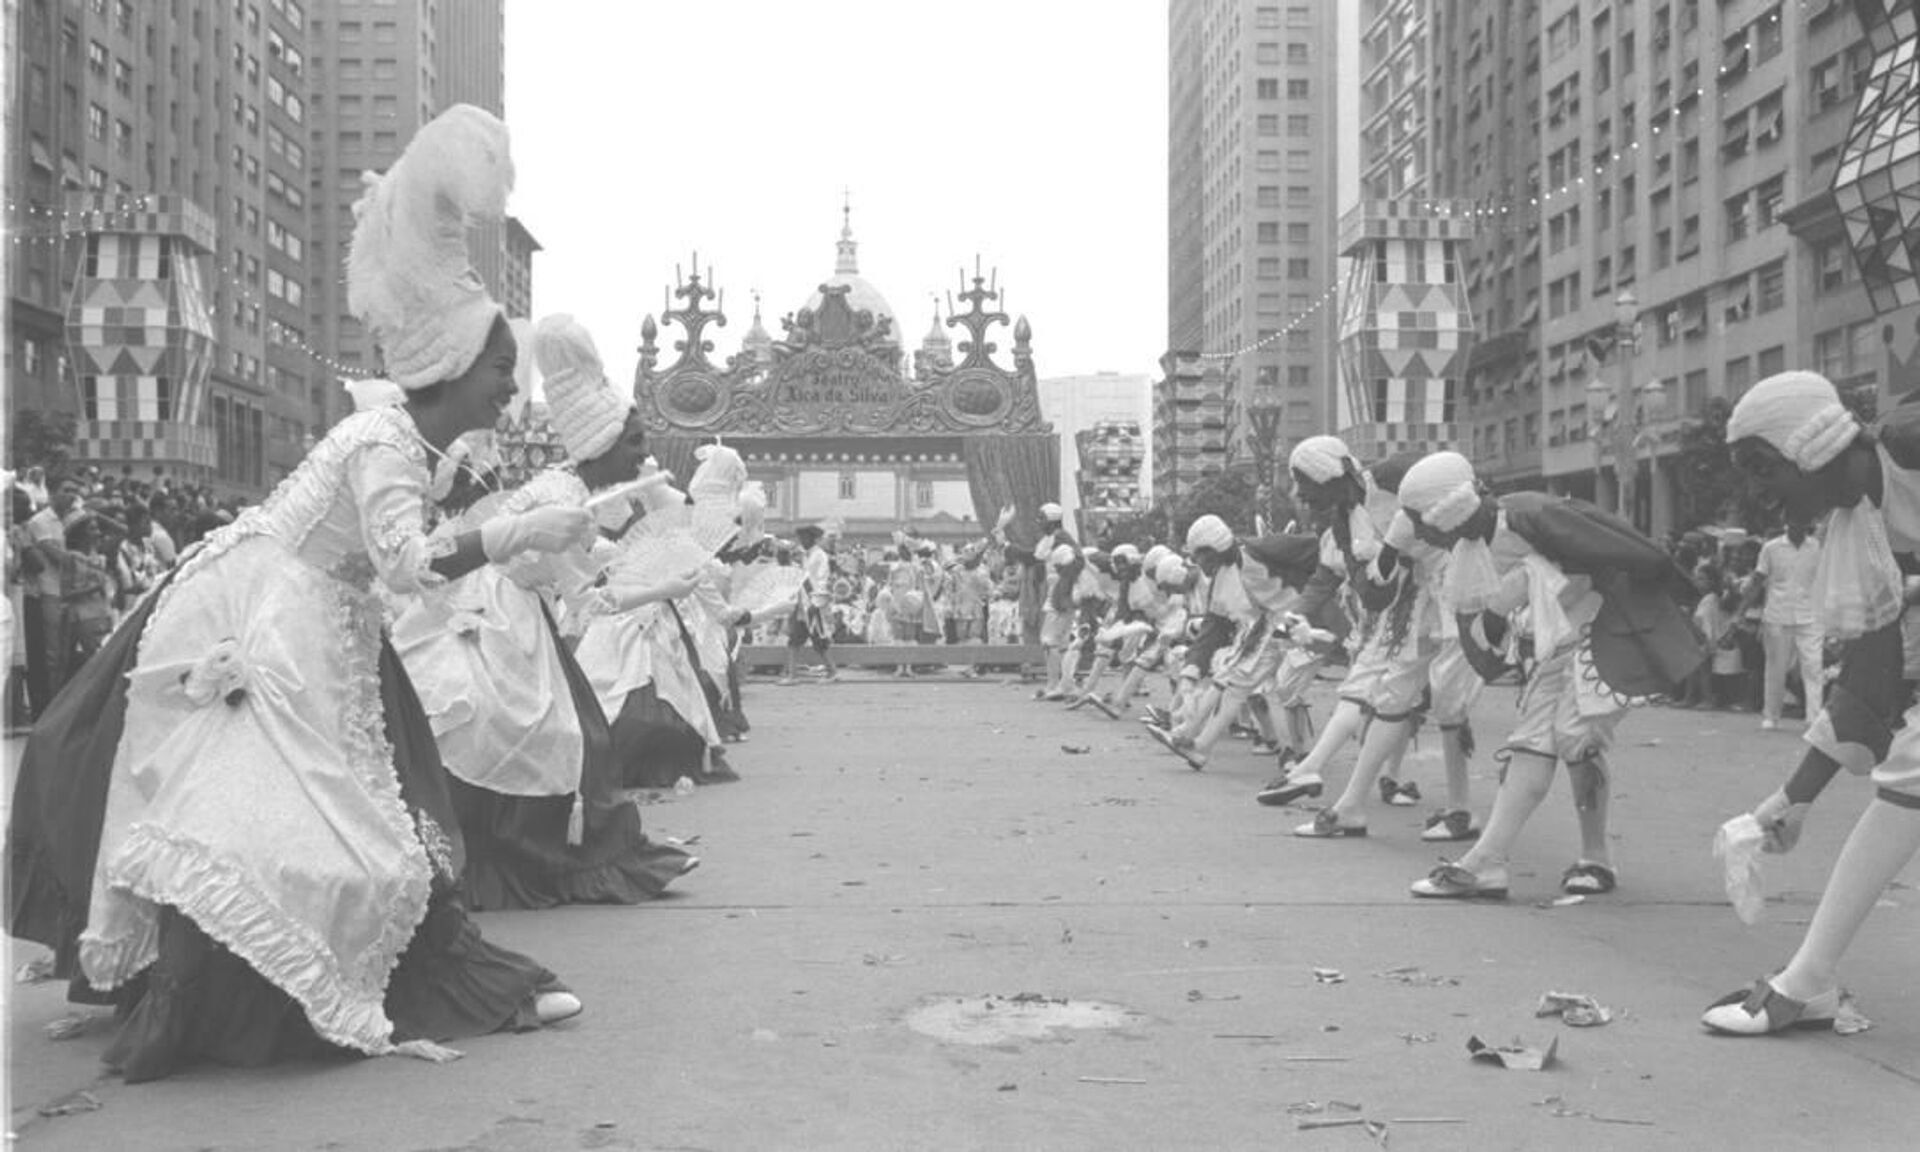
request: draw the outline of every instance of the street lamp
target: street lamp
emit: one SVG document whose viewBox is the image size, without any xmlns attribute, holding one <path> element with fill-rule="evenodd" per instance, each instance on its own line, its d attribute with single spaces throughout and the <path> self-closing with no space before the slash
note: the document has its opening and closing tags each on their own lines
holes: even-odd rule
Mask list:
<svg viewBox="0 0 1920 1152">
<path fill-rule="evenodd" d="M 1604 457 L 1610 449 L 1616 473 L 1616 512 L 1637 527 L 1638 444 L 1647 425 L 1663 415 L 1665 385 L 1657 378 L 1637 387 L 1631 381 L 1629 357 L 1638 350 L 1638 300 L 1630 290 L 1623 290 L 1614 301 L 1615 320 L 1610 341 L 1603 346 L 1615 369 L 1611 382 L 1598 375 L 1587 385 L 1589 425 L 1593 429 L 1595 497 L 1598 504 Z"/>
</svg>

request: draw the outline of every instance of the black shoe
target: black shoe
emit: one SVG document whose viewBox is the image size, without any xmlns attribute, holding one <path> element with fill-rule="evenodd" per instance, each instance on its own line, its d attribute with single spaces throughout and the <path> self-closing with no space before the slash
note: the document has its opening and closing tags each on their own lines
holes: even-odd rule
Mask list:
<svg viewBox="0 0 1920 1152">
<path fill-rule="evenodd" d="M 1284 775 L 1270 782 L 1257 793 L 1256 799 L 1259 804 L 1266 806 L 1287 806 L 1305 798 L 1318 798 L 1325 788 L 1322 781 L 1294 782 Z"/>
</svg>

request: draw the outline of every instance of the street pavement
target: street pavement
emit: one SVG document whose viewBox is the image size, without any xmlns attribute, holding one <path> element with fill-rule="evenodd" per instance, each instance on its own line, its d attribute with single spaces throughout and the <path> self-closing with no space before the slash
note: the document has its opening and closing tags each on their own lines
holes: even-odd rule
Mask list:
<svg viewBox="0 0 1920 1152">
<path fill-rule="evenodd" d="M 1229 1149 L 1269 1147 L 1435 1149 L 1906 1149 L 1920 1098 L 1920 868 L 1890 887 L 1845 967 L 1870 1031 L 1735 1041 L 1704 1036 L 1696 1021 L 1704 1004 L 1785 961 L 1869 788 L 1857 778 L 1836 782 L 1793 856 L 1769 859 L 1767 920 L 1745 928 L 1728 908 L 1709 846 L 1716 825 L 1769 791 L 1799 755 L 1791 733 L 1761 733 L 1753 716 L 1646 708 L 1626 718 L 1615 757 L 1619 892 L 1565 907 L 1550 904 L 1578 840 L 1567 790 L 1559 785 L 1519 845 L 1510 903 L 1470 905 L 1412 900 L 1405 889 L 1439 854 L 1416 837 L 1425 810 L 1372 807 L 1370 839 L 1310 843 L 1288 835 L 1308 812 L 1257 807 L 1251 796 L 1271 766 L 1237 741 L 1196 774 L 1145 738 L 1140 726 L 1030 701 L 1025 686 L 944 679 L 904 682 L 852 674 L 840 684 L 750 685 L 753 740 L 731 754 L 745 780 L 648 805 L 652 833 L 694 839 L 704 864 L 656 904 L 481 915 L 485 932 L 559 970 L 588 1005 L 582 1019 L 538 1034 L 477 1038 L 446 1067 L 395 1058 L 241 1071 L 206 1067 L 161 1083 L 127 1086 L 98 1074 L 107 1021 L 63 1042 L 43 1035 L 68 1010 L 55 983 L 9 987 L 10 1127 L 29 1148 L 505 1152 L 563 1149 Z M 1489 690 L 1476 715 L 1478 809 L 1494 788 L 1489 755 L 1513 715 L 1512 690 Z M 1468 1039 L 1557 1047 L 1547 1070 L 1518 1072 L 1468 1059 Z M 1588 994 L 1617 1013 L 1605 1027 L 1576 1028 L 1534 1012 L 1547 991 Z M 1441 765 L 1431 736 L 1409 757 L 1410 776 L 1436 796 Z M 996 997 L 947 1029 L 909 1026 L 967 997 Z M 1020 1023 L 1047 1011 L 1106 1026 L 1022 1033 Z M 21 742 L 8 740 L 8 781 Z"/>
</svg>

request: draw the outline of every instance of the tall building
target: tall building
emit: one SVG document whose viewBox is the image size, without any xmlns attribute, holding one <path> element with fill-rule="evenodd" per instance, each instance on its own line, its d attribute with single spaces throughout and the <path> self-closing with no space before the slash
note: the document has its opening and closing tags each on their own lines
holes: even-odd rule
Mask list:
<svg viewBox="0 0 1920 1152">
<path fill-rule="evenodd" d="M 1200 455 L 1211 436 L 1171 436 L 1156 425 L 1156 493 L 1177 493 L 1187 478 L 1251 455 L 1249 407 L 1279 407 L 1281 439 L 1289 443 L 1328 428 L 1334 419 L 1336 168 L 1337 13 L 1332 5 L 1272 0 L 1172 0 L 1169 11 L 1169 326 L 1162 408 L 1194 414 L 1203 369 L 1216 366 L 1225 395 L 1226 457 Z"/>
<path fill-rule="evenodd" d="M 1461 385 L 1474 330 L 1460 268 L 1473 227 L 1469 207 L 1435 199 L 1431 193 L 1430 24 L 1433 0 L 1367 0 L 1361 9 L 1359 158 L 1362 200 L 1341 220 L 1340 253 L 1349 263 L 1340 312 L 1339 430 L 1361 459 L 1376 459 L 1401 451 L 1430 451 L 1456 443 Z"/>
<path fill-rule="evenodd" d="M 343 269 L 352 235 L 352 206 L 361 193 L 363 172 L 387 170 L 420 127 L 452 103 L 469 103 L 504 117 L 504 0 L 314 0 L 312 30 L 317 114 L 313 123 L 315 247 L 321 256 L 312 290 L 315 339 L 347 373 L 370 373 L 379 367 L 369 338 L 347 309 Z M 474 266 L 497 300 L 517 300 L 531 313 L 531 252 L 539 249 L 527 230 L 502 223 L 476 228 L 468 240 Z"/>
<path fill-rule="evenodd" d="M 1210 477 L 1223 472 L 1228 460 L 1229 384 L 1221 359 L 1203 359 L 1194 352 L 1168 352 L 1161 357 L 1161 376 L 1153 385 L 1151 488 L 1155 505 L 1177 505 Z"/>
<path fill-rule="evenodd" d="M 8 135 L 7 199 L 12 248 L 7 273 L 11 416 L 32 408 L 77 417 L 76 455 L 83 461 L 147 481 L 164 476 L 254 498 L 298 459 L 314 426 L 315 365 L 308 354 L 304 296 L 312 254 L 307 245 L 305 120 L 308 115 L 305 12 L 295 0 L 184 0 L 167 8 L 124 0 L 56 4 L 49 0 L 10 4 Z"/>
<path fill-rule="evenodd" d="M 1874 57 L 1858 15 L 1883 5 L 1819 3 L 1726 4 L 1681 0 L 1668 4 L 1627 7 L 1590 1 L 1556 11 L 1544 29 L 1543 227 L 1545 476 L 1556 488 L 1611 497 L 1623 468 L 1638 474 L 1632 514 L 1642 527 L 1664 534 L 1684 511 L 1674 460 L 1682 422 L 1701 413 L 1712 396 L 1735 400 L 1755 381 L 1791 366 L 1821 366 L 1850 386 L 1885 387 L 1883 339 L 1911 346 L 1910 319 L 1894 326 L 1872 311 L 1843 231 L 1831 232 L 1817 223 Z M 1638 330 L 1597 364 L 1625 309 Z M 1604 454 L 1572 437 L 1575 428 L 1606 432 Z M 1798 237 L 1789 226 L 1789 208 L 1804 204 Z"/>
<path fill-rule="evenodd" d="M 1125 510 L 1121 503 L 1138 498 L 1143 506 L 1151 490 L 1151 442 L 1144 430 L 1153 427 L 1152 379 L 1146 374 L 1099 373 L 1041 379 L 1038 384 L 1041 414 L 1061 438 L 1060 503 L 1072 514 L 1091 507 L 1086 502 L 1089 492 L 1096 495 L 1102 511 L 1109 516 Z M 1130 496 L 1120 493 L 1128 485 L 1136 489 Z"/>
<path fill-rule="evenodd" d="M 532 317 L 533 287 L 532 261 L 534 254 L 543 249 L 518 217 L 509 216 L 504 223 L 502 257 L 498 279 L 490 285 L 494 294 L 510 317 Z"/>
<path fill-rule="evenodd" d="M 1427 24 L 1432 45 L 1431 191 L 1472 223 L 1462 262 L 1467 307 L 1477 331 L 1464 365 L 1457 406 L 1457 445 L 1474 459 L 1478 473 L 1498 490 L 1541 485 L 1541 257 L 1536 200 L 1541 191 L 1540 6 L 1528 0 L 1488 0 L 1460 19 L 1455 4 L 1431 10 Z M 1583 427 L 1559 431 L 1560 438 L 1586 435 Z"/>
</svg>

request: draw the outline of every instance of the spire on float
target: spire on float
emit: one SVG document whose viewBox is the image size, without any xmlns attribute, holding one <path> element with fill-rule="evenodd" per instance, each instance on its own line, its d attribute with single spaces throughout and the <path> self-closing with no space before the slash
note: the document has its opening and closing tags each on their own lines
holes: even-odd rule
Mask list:
<svg viewBox="0 0 1920 1152">
<path fill-rule="evenodd" d="M 853 238 L 850 222 L 850 192 L 843 190 L 843 228 L 837 246 L 837 255 L 835 275 L 858 275 L 856 250 L 858 245 Z"/>
</svg>

